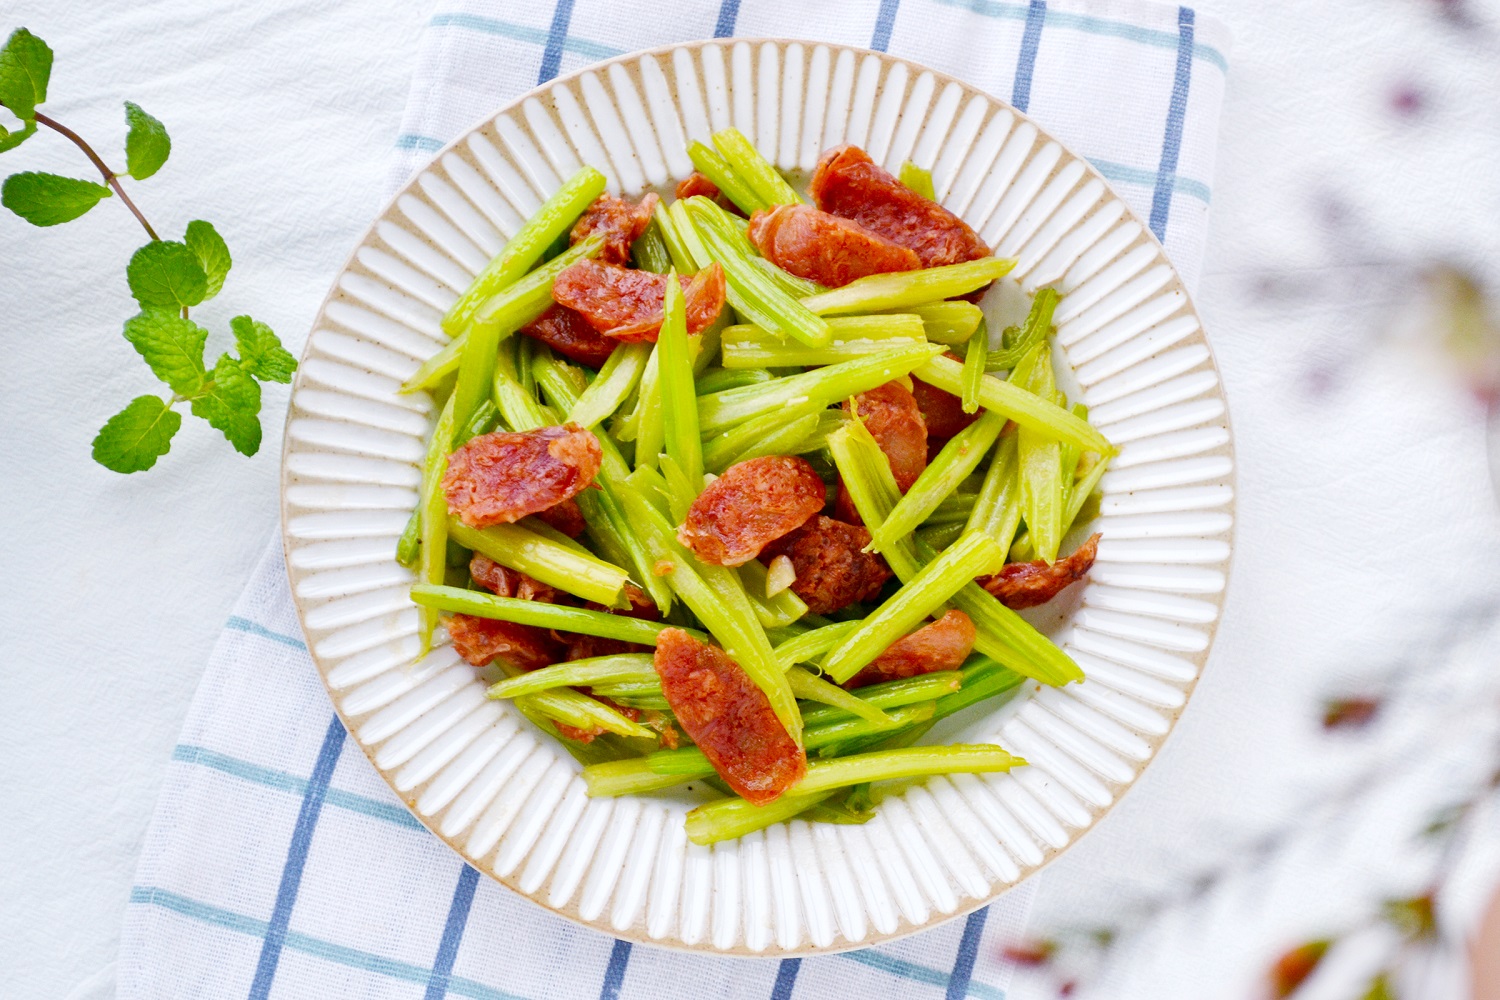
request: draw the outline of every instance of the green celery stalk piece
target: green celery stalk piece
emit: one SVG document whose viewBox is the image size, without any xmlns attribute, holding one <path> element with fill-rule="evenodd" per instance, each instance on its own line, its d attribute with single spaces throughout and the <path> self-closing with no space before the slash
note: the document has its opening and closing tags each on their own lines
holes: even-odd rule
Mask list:
<svg viewBox="0 0 1500 1000">
<path fill-rule="evenodd" d="M 583 167 L 549 198 L 473 281 L 443 317 L 441 326 L 452 336 L 469 327 L 484 303 L 513 284 L 534 267 L 548 248 L 573 226 L 579 217 L 605 190 L 606 180 L 602 173 L 591 167 Z"/>
<path fill-rule="evenodd" d="M 1017 432 L 1022 516 L 1026 522 L 1033 546 L 1038 556 L 1050 564 L 1056 560 L 1061 540 L 1063 501 L 1063 476 L 1061 443 L 1020 425 Z M 1037 345 L 1013 370 L 1011 381 L 1043 399 L 1050 399 L 1055 391 L 1055 379 L 1046 343 Z"/>
<path fill-rule="evenodd" d="M 961 406 L 963 412 L 971 414 L 978 410 L 978 396 L 982 378 L 985 373 L 985 366 L 989 338 L 987 324 L 982 320 L 966 347 L 965 359 L 963 363 Z"/>
<path fill-rule="evenodd" d="M 981 490 L 966 525 L 966 530 L 978 530 L 990 535 L 1003 548 L 1008 550 L 1012 543 L 1021 518 L 1020 490 L 1018 468 L 1018 436 L 1013 433 L 1002 436 L 985 476 Z"/>
<path fill-rule="evenodd" d="M 589 687 L 626 681 L 658 680 L 651 655 L 629 653 L 581 659 L 540 668 L 498 682 L 488 687 L 487 696 L 493 699 L 513 698 L 561 687 Z"/>
<path fill-rule="evenodd" d="M 806 795 L 860 783 L 940 774 L 1002 772 L 1024 765 L 1026 761 L 993 744 L 954 744 L 943 746 L 908 747 L 810 763 L 806 777 L 787 794 Z"/>
<path fill-rule="evenodd" d="M 418 555 L 417 580 L 429 584 L 442 584 L 446 577 L 447 525 L 447 500 L 440 484 L 447 470 L 448 444 L 451 440 L 454 423 L 455 398 L 450 395 L 441 412 L 430 439 L 419 494 L 420 530 L 421 545 Z M 433 633 L 438 621 L 436 610 L 422 608 L 419 615 L 420 658 L 430 651 Z"/>
<path fill-rule="evenodd" d="M 809 445 L 809 440 L 818 433 L 821 417 L 815 413 L 808 413 L 785 423 L 758 439 L 744 450 L 736 454 L 724 464 L 723 468 L 754 458 L 773 455 L 794 455 L 816 450 L 816 444 Z M 710 469 L 717 473 L 723 469 Z"/>
<path fill-rule="evenodd" d="M 780 628 L 797 621 L 807 613 L 806 603 L 789 589 L 784 589 L 774 596 L 767 596 L 768 584 L 766 567 L 757 559 L 752 559 L 736 568 L 747 597 L 753 606 L 758 620 L 764 628 Z"/>
<path fill-rule="evenodd" d="M 934 201 L 936 200 L 932 177 L 929 170 L 918 166 L 914 162 L 907 160 L 902 163 L 899 173 L 899 179 L 902 184 L 921 196 Z"/>
<path fill-rule="evenodd" d="M 807 795 L 785 794 L 767 805 L 757 806 L 743 799 L 735 798 L 720 800 L 691 810 L 687 815 L 685 823 L 688 839 L 698 845 L 709 845 L 726 840 L 731 840 L 790 819 L 811 808 L 832 795 L 833 790 Z"/>
<path fill-rule="evenodd" d="M 819 400 L 805 399 L 739 422 L 715 434 L 704 442 L 703 457 L 706 471 L 718 474 L 735 462 L 750 456 L 751 452 L 769 439 L 778 435 L 789 426 L 811 416 L 817 419 L 828 404 Z"/>
<path fill-rule="evenodd" d="M 483 529 L 473 528 L 450 516 L 448 523 L 448 536 L 467 548 L 485 555 L 499 564 L 515 569 L 539 581 L 591 602 L 611 607 L 618 602 L 628 575 L 626 571 L 591 554 L 578 551 L 516 524 L 496 524 Z"/>
<path fill-rule="evenodd" d="M 898 538 L 906 536 L 924 522 L 973 470 L 990 450 L 1006 421 L 1003 415 L 987 410 L 976 421 L 953 436 L 927 466 L 879 527 L 872 532 L 869 549 L 882 552 Z"/>
<path fill-rule="evenodd" d="M 1016 264 L 1016 260 L 990 257 L 954 264 L 912 271 L 866 276 L 841 287 L 803 300 L 804 307 L 821 316 L 861 313 L 902 311 L 974 291 L 1007 274 Z"/>
<path fill-rule="evenodd" d="M 1118 452 L 1098 430 L 1048 399 L 1043 399 L 1015 384 L 987 375 L 981 380 L 979 395 L 980 405 L 986 409 L 998 411 L 1021 426 L 1029 428 L 1055 440 L 1071 442 L 1083 450 L 1111 456 Z M 938 356 L 912 371 L 914 377 L 957 396 L 962 392 L 962 364 L 949 358 Z"/>
<path fill-rule="evenodd" d="M 745 183 L 766 207 L 782 204 L 801 204 L 802 200 L 791 186 L 739 130 L 731 127 L 716 133 L 712 137 L 713 143 L 736 176 Z"/>
<path fill-rule="evenodd" d="M 748 215 L 768 206 L 754 190 L 719 153 L 701 142 L 693 141 L 687 146 L 687 152 L 696 170 L 714 183 L 727 198 Z"/>
<path fill-rule="evenodd" d="M 644 343 L 622 344 L 616 347 L 599 371 L 598 375 L 583 392 L 568 415 L 568 420 L 590 430 L 615 412 L 638 384 L 652 351 L 652 344 Z"/>
<path fill-rule="evenodd" d="M 988 536 L 975 532 L 962 537 L 942 554 L 922 568 L 892 596 L 881 605 L 832 651 L 823 665 L 825 673 L 838 683 L 847 682 L 897 640 L 911 631 L 923 620 L 937 611 L 961 589 L 980 575 L 997 571 L 1004 562 L 1005 554 Z"/>
<path fill-rule="evenodd" d="M 718 434 L 737 423 L 791 406 L 807 403 L 821 409 L 929 365 L 943 349 L 940 345 L 911 345 L 785 377 L 757 385 L 733 389 L 698 397 L 701 430 L 704 435 Z"/>
<path fill-rule="evenodd" d="M 699 432 L 697 400 L 686 321 L 684 296 L 673 271 L 668 278 L 663 309 L 663 321 L 657 344 L 658 376 L 665 449 L 666 453 L 676 464 L 690 489 L 689 503 L 700 491 L 703 478 L 703 457 Z"/>
<path fill-rule="evenodd" d="M 929 341 L 954 346 L 967 344 L 983 318 L 983 312 L 974 304 L 961 301 L 943 301 L 912 306 L 902 311 L 918 316 L 923 323 L 925 336 Z"/>
<path fill-rule="evenodd" d="M 798 663 L 812 663 L 837 645 L 860 625 L 858 620 L 825 625 L 785 640 L 775 647 L 774 654 L 784 670 Z"/>
<path fill-rule="evenodd" d="M 510 598 L 452 587 L 417 583 L 411 590 L 412 600 L 421 607 L 567 631 L 655 646 L 657 634 L 668 625 L 574 607 Z M 708 637 L 700 630 L 688 629 L 689 633 L 702 640 Z"/>
<path fill-rule="evenodd" d="M 1043 288 L 1036 293 L 1027 317 L 1012 339 L 1008 337 L 1002 349 L 988 354 L 985 361 L 986 371 L 1010 370 L 1039 344 L 1045 342 L 1052 328 L 1052 318 L 1059 299 L 1058 293 L 1053 288 Z"/>
<path fill-rule="evenodd" d="M 882 725 L 891 723 L 891 717 L 877 707 L 866 702 L 860 697 L 800 667 L 793 666 L 786 672 L 793 691 L 798 698 L 838 708 L 856 717 Z"/>
</svg>

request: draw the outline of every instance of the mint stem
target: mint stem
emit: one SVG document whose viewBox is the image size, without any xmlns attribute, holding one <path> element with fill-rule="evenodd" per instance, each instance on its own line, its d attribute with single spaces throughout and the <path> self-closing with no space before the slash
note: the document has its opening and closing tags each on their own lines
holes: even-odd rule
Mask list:
<svg viewBox="0 0 1500 1000">
<path fill-rule="evenodd" d="M 80 148 L 101 173 L 105 182 L 114 190 L 140 223 L 153 241 L 161 239 L 120 184 L 115 173 L 103 161 L 84 139 L 67 127 L 38 111 L 34 113 L 35 120 L 61 134 Z"/>
</svg>

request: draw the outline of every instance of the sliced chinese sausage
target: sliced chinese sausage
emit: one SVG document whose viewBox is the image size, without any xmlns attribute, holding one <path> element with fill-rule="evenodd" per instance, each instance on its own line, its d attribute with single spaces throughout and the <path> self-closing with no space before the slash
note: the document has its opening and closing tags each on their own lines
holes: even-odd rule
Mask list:
<svg viewBox="0 0 1500 1000">
<path fill-rule="evenodd" d="M 1058 595 L 1061 591 L 1085 577 L 1095 561 L 1100 534 L 1095 533 L 1071 554 L 1050 565 L 1043 560 L 1007 565 L 996 575 L 980 578 L 977 582 L 1009 608 L 1022 609 L 1046 603 Z"/>
<path fill-rule="evenodd" d="M 447 622 L 447 628 L 456 651 L 472 665 L 483 666 L 498 656 L 521 670 L 532 670 L 563 660 L 563 649 L 545 630 L 511 622 L 455 613 Z"/>
<path fill-rule="evenodd" d="M 733 464 L 692 502 L 677 538 L 704 562 L 735 567 L 755 558 L 767 544 L 800 526 L 825 506 L 826 494 L 823 482 L 809 461 L 795 456 L 764 456 Z"/>
<path fill-rule="evenodd" d="M 876 234 L 915 252 L 923 267 L 947 265 L 990 256 L 991 250 L 974 230 L 953 213 L 902 184 L 897 178 L 875 164 L 864 151 L 851 145 L 828 150 L 817 165 L 808 190 L 820 210 L 852 220 Z"/>
<path fill-rule="evenodd" d="M 612 266 L 585 259 L 570 265 L 554 278 L 553 293 L 556 302 L 579 312 L 596 331 L 626 342 L 655 341 L 660 329 L 667 276 L 644 271 Z M 692 277 L 678 275 L 685 290 L 685 307 L 688 333 L 698 333 L 712 323 L 722 310 L 727 290 L 721 267 L 715 262 Z"/>
<path fill-rule="evenodd" d="M 862 551 L 871 537 L 867 529 L 818 514 L 799 528 L 766 547 L 764 554 L 770 557 L 785 555 L 790 559 L 796 575 L 790 589 L 807 604 L 812 614 L 830 614 L 851 604 L 872 600 L 892 574 L 882 556 Z"/>
<path fill-rule="evenodd" d="M 758 806 L 772 802 L 807 773 L 806 755 L 778 719 L 766 695 L 723 649 L 700 642 L 681 629 L 669 628 L 659 634 L 653 662 L 661 681 L 662 691 L 683 730 L 691 737 L 723 780 L 739 795 Z"/>
<path fill-rule="evenodd" d="M 548 603 L 558 603 L 559 592 L 554 588 L 516 570 L 497 563 L 482 554 L 477 553 L 472 556 L 469 565 L 470 574 L 474 581 L 499 596 Z"/>
<path fill-rule="evenodd" d="M 536 517 L 551 527 L 571 538 L 577 538 L 585 531 L 587 524 L 580 506 L 575 498 L 568 498 L 544 510 L 537 512 Z"/>
<path fill-rule="evenodd" d="M 945 441 L 955 435 L 977 419 L 981 409 L 971 414 L 963 411 L 960 397 L 917 379 L 913 379 L 912 393 L 923 418 L 929 438 Z"/>
<path fill-rule="evenodd" d="M 922 413 L 912 392 L 900 383 L 892 381 L 844 402 L 844 409 L 849 412 L 853 403 L 863 423 L 888 459 L 899 490 L 904 494 L 925 469 L 927 462 L 927 428 Z M 861 520 L 844 485 L 840 482 L 835 503 L 835 511 L 841 520 L 859 524 Z"/>
<path fill-rule="evenodd" d="M 878 682 L 906 678 L 934 671 L 958 669 L 971 653 L 976 637 L 976 630 L 970 618 L 962 611 L 952 609 L 936 620 L 897 640 L 850 681 L 847 686 L 852 688 Z"/>
<path fill-rule="evenodd" d="M 619 344 L 618 340 L 607 337 L 595 330 L 578 311 L 554 303 L 532 323 L 521 329 L 522 334 L 545 344 L 568 359 L 596 369 L 602 366 Z"/>
<path fill-rule="evenodd" d="M 724 194 L 712 180 L 700 173 L 694 172 L 675 187 L 675 198 L 680 200 L 696 196 L 702 196 L 708 198 L 728 211 L 743 218 L 745 213 Z"/>
<path fill-rule="evenodd" d="M 593 481 L 603 455 L 595 435 L 572 423 L 522 432 L 495 432 L 473 438 L 450 456 L 449 467 L 442 482 L 449 511 L 471 527 L 481 528 L 500 523 L 511 523 L 527 515 L 541 512 L 576 495 Z"/>
<path fill-rule="evenodd" d="M 921 263 L 915 252 L 866 229 L 858 223 L 806 205 L 779 205 L 771 209 L 758 211 L 750 219 L 747 236 L 765 258 L 790 273 L 829 287 L 840 287 L 868 275 L 919 269 Z"/>
<path fill-rule="evenodd" d="M 597 259 L 603 263 L 622 266 L 628 263 L 632 244 L 645 232 L 659 197 L 650 192 L 638 204 L 605 194 L 594 201 L 575 224 L 570 235 L 570 244 L 575 244 L 593 235 L 604 237 L 604 244 Z"/>
</svg>

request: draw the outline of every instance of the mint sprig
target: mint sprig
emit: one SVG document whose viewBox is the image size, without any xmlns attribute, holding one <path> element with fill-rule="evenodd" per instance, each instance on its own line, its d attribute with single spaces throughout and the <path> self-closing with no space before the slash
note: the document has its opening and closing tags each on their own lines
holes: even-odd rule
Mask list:
<svg viewBox="0 0 1500 1000">
<path fill-rule="evenodd" d="M 45 42 L 21 27 L 0 48 L 0 104 L 21 121 L 20 129 L 0 126 L 0 153 L 21 145 L 43 125 L 74 143 L 100 173 L 103 183 L 41 172 L 12 174 L 0 188 L 0 204 L 34 226 L 53 226 L 80 218 L 105 198 L 115 197 L 130 210 L 151 240 L 133 253 L 126 268 L 126 282 L 141 311 L 124 322 L 123 335 L 170 394 L 138 396 L 105 424 L 92 442 L 93 459 L 115 472 L 128 473 L 149 470 L 168 450 L 182 423 L 179 403 L 222 433 L 238 453 L 254 456 L 261 445 L 261 382 L 289 383 L 298 364 L 267 325 L 242 314 L 229 321 L 237 355 L 225 351 L 209 368 L 204 359 L 211 332 L 189 318 L 189 310 L 219 295 L 233 261 L 225 241 L 210 223 L 198 219 L 188 223 L 182 241 L 162 240 L 121 183 L 122 176 L 138 182 L 157 174 L 170 157 L 171 140 L 163 123 L 133 102 L 126 102 L 125 173 L 113 171 L 83 138 L 37 109 L 46 101 L 54 54 Z"/>
</svg>

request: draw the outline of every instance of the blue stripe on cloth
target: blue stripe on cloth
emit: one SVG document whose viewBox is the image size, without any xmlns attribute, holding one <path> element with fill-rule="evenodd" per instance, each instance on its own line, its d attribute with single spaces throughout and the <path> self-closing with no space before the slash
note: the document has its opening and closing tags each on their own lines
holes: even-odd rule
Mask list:
<svg viewBox="0 0 1500 1000">
<path fill-rule="evenodd" d="M 1024 112 L 1028 110 L 1033 73 L 1042 30 L 1047 14 L 1046 0 L 1030 0 L 1015 72 L 1011 103 L 1018 110 Z"/>
<path fill-rule="evenodd" d="M 340 965 L 414 983 L 427 983 L 432 971 L 414 964 L 391 959 L 296 932 L 289 932 L 285 939 L 285 948 Z M 130 904 L 157 907 L 206 925 L 218 927 L 253 937 L 265 937 L 269 923 L 156 887 L 137 886 L 131 889 Z M 521 996 L 505 992 L 468 979 L 454 977 L 449 980 L 449 993 L 477 1000 L 528 1000 Z"/>
<path fill-rule="evenodd" d="M 428 27 L 449 27 L 489 34 L 545 46 L 549 39 L 549 33 L 541 30 L 496 19 L 463 13 L 441 13 L 433 16 L 428 23 Z M 561 50 L 579 55 L 592 60 L 606 59 L 623 54 L 624 50 L 569 36 L 561 40 Z"/>
<path fill-rule="evenodd" d="M 424 1000 L 443 1000 L 448 991 L 452 970 L 468 919 L 478 880 L 478 871 L 465 863 L 461 868 L 434 964 L 426 989 Z"/>
<path fill-rule="evenodd" d="M 1116 37 L 1151 46 L 1176 50 L 1179 44 L 1179 34 L 1089 15 L 1053 10 L 1049 10 L 1046 17 L 1047 26 L 1075 30 L 1089 34 Z M 997 0 L 930 0 L 941 5 L 966 9 L 983 16 L 1001 19 L 1024 20 L 1029 14 L 1029 3 L 1010 3 Z M 1212 63 L 1223 72 L 1228 72 L 1227 58 L 1220 51 L 1206 44 L 1194 42 L 1191 48 L 1192 57 Z"/>
<path fill-rule="evenodd" d="M 984 907 L 970 914 L 966 920 L 953 969 L 945 993 L 945 1000 L 963 1000 L 968 994 L 973 971 L 988 912 L 988 907 Z"/>
<path fill-rule="evenodd" d="M 212 769 L 252 783 L 299 795 L 305 794 L 308 783 L 307 779 L 250 762 L 195 745 L 180 744 L 173 749 L 172 760 Z M 404 808 L 396 804 L 330 787 L 325 794 L 325 804 L 365 815 L 413 830 L 423 830 L 423 826 Z"/>
<path fill-rule="evenodd" d="M 273 631 L 258 623 L 239 616 L 231 616 L 225 623 L 226 628 L 250 634 L 289 646 L 293 648 L 305 650 L 307 646 L 301 639 Z"/>
<path fill-rule="evenodd" d="M 1159 240 L 1165 241 L 1176 171 L 1178 163 L 1192 71 L 1192 51 L 1194 42 L 1195 14 L 1190 7 L 1178 7 L 1179 41 L 1176 70 L 1163 141 L 1161 159 L 1156 181 L 1150 217 L 1150 228 Z"/>
<path fill-rule="evenodd" d="M 546 41 L 538 77 L 538 85 L 545 83 L 554 78 L 559 72 L 563 46 L 567 38 L 575 0 L 555 0 L 554 12 Z"/>
<path fill-rule="evenodd" d="M 271 917 L 265 935 L 255 974 L 248 996 L 250 1000 L 266 1000 L 277 970 L 292 911 L 295 904 L 307 856 L 329 784 L 346 736 L 344 727 L 338 716 L 334 715 L 329 724 L 312 773 L 309 779 L 291 839 Z"/>
<path fill-rule="evenodd" d="M 782 959 L 779 966 L 776 979 L 769 1000 L 791 1000 L 797 977 L 800 970 L 801 959 L 797 958 Z"/>
<path fill-rule="evenodd" d="M 856 962 L 901 978 L 934 986 L 946 988 L 951 977 L 944 972 L 891 956 L 873 949 L 865 949 L 840 953 L 835 957 Z M 977 997 L 983 1000 L 1005 1000 L 1006 994 L 1004 990 L 971 980 L 967 985 L 967 996 Z"/>
<path fill-rule="evenodd" d="M 624 978 L 628 965 L 632 949 L 631 943 L 623 940 L 616 940 L 611 951 L 600 994 L 600 1000 L 619 1000 Z"/>
<path fill-rule="evenodd" d="M 445 144 L 441 141 L 432 137 L 409 133 L 403 133 L 397 137 L 394 144 L 396 149 L 434 152 L 442 148 Z"/>
<path fill-rule="evenodd" d="M 740 7 L 740 0 L 721 0 L 713 37 L 718 38 L 725 38 L 732 37 L 735 31 Z"/>
<path fill-rule="evenodd" d="M 1108 180 L 1146 186 L 1155 188 L 1158 178 L 1157 171 L 1137 168 L 1100 159 L 1089 158 L 1089 162 Z M 1211 203 L 1211 190 L 1209 186 L 1200 181 L 1174 174 L 1172 181 L 1175 192 L 1192 197 L 1206 204 Z"/>
<path fill-rule="evenodd" d="M 888 48 L 900 0 L 881 0 L 873 33 L 870 48 L 877 51 L 885 52 Z"/>
</svg>

